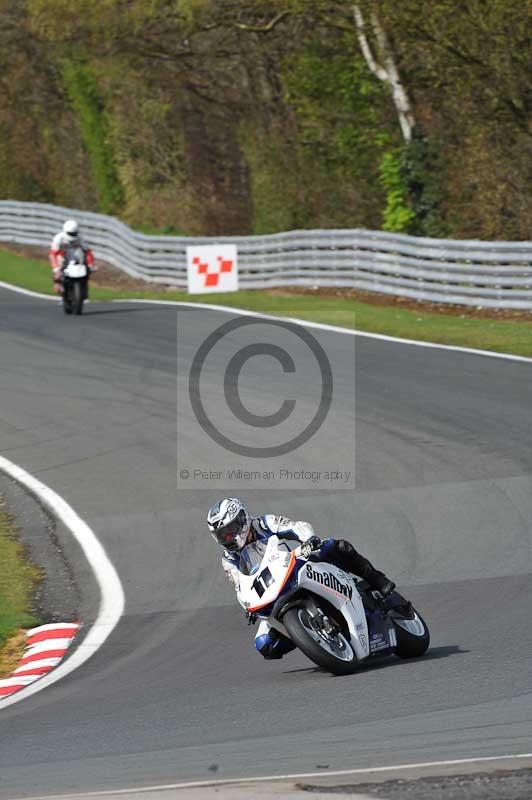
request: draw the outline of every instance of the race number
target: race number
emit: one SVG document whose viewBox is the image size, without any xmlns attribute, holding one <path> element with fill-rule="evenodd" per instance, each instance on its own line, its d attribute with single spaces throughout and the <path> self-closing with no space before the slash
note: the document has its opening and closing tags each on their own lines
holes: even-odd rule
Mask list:
<svg viewBox="0 0 532 800">
<path fill-rule="evenodd" d="M 252 585 L 255 591 L 260 598 L 265 594 L 266 589 L 274 583 L 274 579 L 268 567 L 266 567 L 255 580 Z"/>
</svg>

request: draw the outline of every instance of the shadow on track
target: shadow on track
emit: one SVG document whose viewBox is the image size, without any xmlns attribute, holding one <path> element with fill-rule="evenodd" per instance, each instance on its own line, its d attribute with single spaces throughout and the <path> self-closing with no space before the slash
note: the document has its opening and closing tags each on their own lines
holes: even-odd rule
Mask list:
<svg viewBox="0 0 532 800">
<path fill-rule="evenodd" d="M 284 670 L 283 674 L 289 674 L 304 673 L 308 674 L 317 673 L 321 673 L 332 678 L 347 678 L 356 675 L 361 675 L 367 672 L 373 672 L 378 670 L 391 668 L 395 666 L 412 664 L 421 662 L 441 659 L 456 655 L 466 654 L 471 651 L 463 649 L 458 645 L 450 645 L 432 648 L 424 655 L 420 657 L 409 659 L 404 659 L 394 658 L 393 656 L 383 657 L 382 661 L 377 661 L 361 666 L 359 671 L 354 672 L 347 675 L 339 676 L 331 674 L 318 666 L 288 670 Z"/>
<path fill-rule="evenodd" d="M 90 309 L 84 310 L 84 317 L 96 315 L 109 314 L 118 314 L 131 313 L 144 311 L 147 309 L 141 308 L 118 308 L 116 309 Z"/>
</svg>

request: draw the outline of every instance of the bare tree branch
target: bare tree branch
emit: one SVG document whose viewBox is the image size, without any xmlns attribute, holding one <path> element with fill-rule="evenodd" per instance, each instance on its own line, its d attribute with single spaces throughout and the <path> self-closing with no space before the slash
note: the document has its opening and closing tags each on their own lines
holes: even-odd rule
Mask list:
<svg viewBox="0 0 532 800">
<path fill-rule="evenodd" d="M 234 23 L 235 27 L 243 30 L 257 32 L 269 32 L 281 21 L 286 17 L 292 13 L 292 12 L 286 10 L 281 12 L 280 12 L 264 25 L 253 25 L 237 22 Z"/>
<path fill-rule="evenodd" d="M 352 34 L 353 30 L 353 25 L 346 22 L 341 21 L 337 20 L 330 16 L 326 14 L 322 14 L 319 18 L 327 25 L 330 27 L 347 32 Z"/>
<path fill-rule="evenodd" d="M 374 55 L 367 37 L 365 21 L 359 5 L 355 4 L 353 9 L 359 43 L 369 69 L 380 80 L 391 85 L 392 95 L 403 137 L 406 142 L 411 141 L 415 122 L 409 97 L 406 88 L 401 80 L 399 73 L 387 35 L 375 12 L 371 12 L 371 22 L 380 57 L 380 64 Z"/>
<path fill-rule="evenodd" d="M 353 8 L 356 25 L 358 40 L 363 54 L 369 69 L 380 80 L 384 82 L 388 82 L 388 76 L 385 69 L 377 63 L 368 41 L 365 30 L 365 21 L 359 6 L 355 4 Z"/>
<path fill-rule="evenodd" d="M 374 11 L 370 17 L 378 45 L 383 57 L 384 67 L 388 75 L 388 80 L 392 88 L 392 92 L 398 115 L 404 139 L 409 142 L 412 137 L 412 132 L 415 122 L 409 97 L 405 87 L 401 81 L 398 69 L 386 33 Z"/>
</svg>

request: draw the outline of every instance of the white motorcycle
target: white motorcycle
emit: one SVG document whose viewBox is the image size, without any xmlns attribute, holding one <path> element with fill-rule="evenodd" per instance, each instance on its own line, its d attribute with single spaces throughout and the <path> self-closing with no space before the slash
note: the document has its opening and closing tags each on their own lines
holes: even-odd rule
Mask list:
<svg viewBox="0 0 532 800">
<path fill-rule="evenodd" d="M 83 301 L 88 298 L 88 283 L 90 272 L 89 268 L 86 263 L 84 250 L 80 247 L 68 249 L 62 273 L 63 295 L 63 309 L 66 314 L 82 315 Z"/>
<path fill-rule="evenodd" d="M 378 592 L 372 592 L 367 583 L 329 563 L 320 561 L 318 555 L 312 555 L 307 559 L 302 556 L 300 542 L 281 539 L 274 535 L 265 541 L 256 541 L 246 546 L 240 553 L 238 600 L 246 611 L 268 621 L 271 626 L 287 637 L 314 663 L 336 674 L 350 674 L 360 665 L 376 658 L 394 654 L 401 658 L 419 657 L 427 650 L 430 640 L 429 630 L 420 615 L 413 608 L 405 609 L 405 614 L 387 607 Z"/>
</svg>

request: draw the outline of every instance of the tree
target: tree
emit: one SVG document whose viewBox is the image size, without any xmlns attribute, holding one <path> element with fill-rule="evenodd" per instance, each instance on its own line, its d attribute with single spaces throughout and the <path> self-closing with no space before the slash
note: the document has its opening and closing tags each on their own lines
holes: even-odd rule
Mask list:
<svg viewBox="0 0 532 800">
<path fill-rule="evenodd" d="M 0 0 L 1 85 L 0 100 L 0 189 L 5 193 L 66 203 L 73 197 L 91 208 L 112 187 L 113 169 L 125 192 L 121 213 L 132 223 L 144 222 L 201 233 L 263 231 L 291 226 L 348 225 L 378 226 L 384 209 L 386 226 L 432 235 L 527 237 L 532 216 L 529 187 L 532 181 L 530 5 L 507 0 L 283 0 L 55 0 Z M 90 178 L 96 160 L 107 177 L 103 184 Z M 66 174 L 60 174 L 65 160 L 70 165 Z"/>
<path fill-rule="evenodd" d="M 406 142 L 411 142 L 415 122 L 411 103 L 408 92 L 400 76 L 393 50 L 385 30 L 375 10 L 371 10 L 370 14 L 371 26 L 373 30 L 378 55 L 374 55 L 367 33 L 367 27 L 363 13 L 359 4 L 353 4 L 353 11 L 359 44 L 369 69 L 378 79 L 390 86 L 393 100 L 403 137 Z"/>
</svg>

